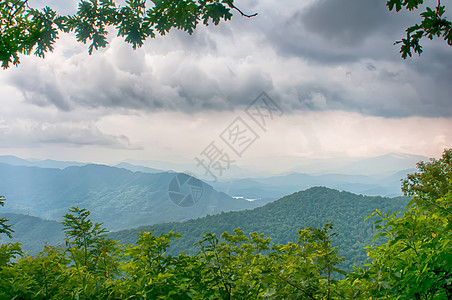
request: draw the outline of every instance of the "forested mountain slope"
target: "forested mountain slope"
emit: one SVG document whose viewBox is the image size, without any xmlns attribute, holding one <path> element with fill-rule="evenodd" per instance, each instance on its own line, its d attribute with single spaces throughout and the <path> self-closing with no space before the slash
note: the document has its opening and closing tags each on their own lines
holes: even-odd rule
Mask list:
<svg viewBox="0 0 452 300">
<path fill-rule="evenodd" d="M 55 221 L 45 220 L 37 217 L 19 214 L 9 213 L 1 213 L 0 216 L 5 217 L 9 220 L 8 223 L 13 224 L 12 228 L 14 231 L 12 239 L 8 238 L 1 238 L 0 243 L 9 242 L 13 243 L 17 242 L 21 243 L 24 252 L 34 255 L 43 249 L 45 245 L 56 245 L 60 244 L 63 245 L 65 236 L 63 229 L 63 225 L 59 222 Z"/>
<path fill-rule="evenodd" d="M 334 244 L 339 246 L 339 254 L 346 257 L 345 265 L 350 268 L 353 263 L 363 263 L 366 256 L 363 246 L 370 245 L 375 232 L 372 218 L 366 221 L 363 220 L 377 208 L 383 211 L 403 211 L 409 199 L 403 197 L 392 198 L 363 196 L 321 187 L 314 187 L 285 197 L 261 207 L 252 210 L 224 213 L 179 223 L 168 223 L 141 227 L 137 229 L 121 231 L 109 234 L 111 238 L 119 240 L 123 243 L 134 243 L 137 238 L 136 234 L 143 230 L 154 230 L 154 234 L 158 234 L 172 230 L 181 233 L 182 237 L 174 242 L 170 249 L 171 253 L 178 253 L 186 250 L 190 253 L 194 253 L 195 249 L 192 245 L 201 239 L 206 232 L 216 233 L 218 235 L 225 231 L 232 232 L 234 228 L 240 227 L 246 233 L 255 231 L 273 239 L 274 243 L 286 243 L 290 241 L 295 242 L 297 237 L 297 230 L 307 227 L 316 227 L 321 228 L 325 223 L 332 222 L 334 231 L 340 234 L 334 239 Z"/>
</svg>

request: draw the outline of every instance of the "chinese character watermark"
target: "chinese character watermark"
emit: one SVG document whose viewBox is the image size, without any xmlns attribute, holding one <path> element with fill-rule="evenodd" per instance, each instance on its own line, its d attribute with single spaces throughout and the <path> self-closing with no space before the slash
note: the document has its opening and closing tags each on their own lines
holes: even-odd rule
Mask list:
<svg viewBox="0 0 452 300">
<path fill-rule="evenodd" d="M 216 181 L 217 177 L 214 172 L 222 176 L 224 170 L 229 169 L 231 165 L 231 163 L 236 162 L 231 160 L 227 152 L 219 148 L 214 144 L 213 140 L 200 154 L 201 158 L 195 156 L 195 160 L 198 162 L 197 166 L 204 168 L 205 174 L 203 175 L 208 175 L 212 176 Z"/>
<path fill-rule="evenodd" d="M 244 152 L 259 138 L 258 134 L 240 117 L 238 117 L 220 134 L 220 138 L 234 151 L 234 153 L 241 157 Z"/>
<path fill-rule="evenodd" d="M 264 91 L 245 109 L 241 116 L 237 116 L 219 135 L 219 140 L 212 140 L 195 158 L 198 168 L 202 168 L 204 175 L 209 176 L 213 181 L 217 181 L 231 166 L 236 161 L 232 158 L 241 157 L 260 137 L 258 132 L 267 132 L 267 126 L 275 119 L 284 115 L 282 110 Z M 203 182 L 194 176 L 183 173 L 177 173 L 170 182 L 168 188 L 168 195 L 172 202 L 181 207 L 189 207 L 194 205 L 202 199 L 203 193 Z"/>
<path fill-rule="evenodd" d="M 276 117 L 282 117 L 283 113 L 282 109 L 263 91 L 260 96 L 255 99 L 245 110 L 245 111 L 250 118 L 257 123 L 262 130 L 266 132 L 267 131 L 266 127 L 268 122 L 272 121 Z"/>
</svg>

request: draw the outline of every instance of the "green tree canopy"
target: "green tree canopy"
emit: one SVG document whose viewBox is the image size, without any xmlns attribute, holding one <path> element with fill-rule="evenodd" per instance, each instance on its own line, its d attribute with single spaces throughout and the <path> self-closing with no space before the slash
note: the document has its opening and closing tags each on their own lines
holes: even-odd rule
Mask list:
<svg viewBox="0 0 452 300">
<path fill-rule="evenodd" d="M 12 243 L 8 242 L 6 243 L 0 243 L 0 269 L 9 263 L 13 259 L 23 254 L 19 243 Z M 6 235 L 10 238 L 12 238 L 12 233 L 15 231 L 11 228 L 13 224 L 6 224 L 9 220 L 3 217 L 0 220 L 0 239 L 2 234 Z M 4 206 L 5 202 L 5 197 L 0 195 L 0 206 Z"/>
<path fill-rule="evenodd" d="M 413 25 L 406 29 L 406 38 L 396 42 L 396 44 L 401 44 L 400 53 L 405 60 L 408 56 L 412 57 L 412 51 L 420 55 L 423 51 L 420 41 L 424 36 L 431 40 L 435 37 L 443 37 L 443 38 L 449 46 L 452 46 L 452 22 L 447 19 L 445 15 L 446 11 L 446 6 L 441 4 L 441 0 L 438 0 L 436 6 L 426 6 L 424 11 L 420 13 L 422 20 L 421 22 Z M 388 0 L 387 3 L 389 10 L 394 10 L 398 12 L 404 8 L 410 11 L 417 10 L 425 2 L 422 0 Z"/>
<path fill-rule="evenodd" d="M 244 16 L 252 17 L 243 13 L 233 4 L 233 0 L 197 0 L 179 1 L 157 0 L 150 1 L 142 0 L 127 0 L 123 6 L 118 5 L 112 0 L 83 0 L 79 2 L 76 14 L 63 16 L 57 14 L 55 10 L 49 7 L 39 10 L 30 7 L 28 0 L 15 0 L 11 1 L 0 1 L 0 58 L 3 68 L 8 68 L 10 64 L 19 65 L 19 54 L 34 54 L 40 57 L 44 57 L 45 53 L 52 50 L 60 32 L 75 32 L 78 42 L 89 43 L 89 54 L 95 49 L 107 46 L 108 27 L 113 25 L 117 30 L 117 35 L 125 38 L 126 42 L 131 44 L 134 49 L 143 45 L 144 41 L 157 35 L 164 35 L 174 28 L 185 31 L 191 35 L 198 25 L 218 24 L 222 20 L 230 20 L 232 16 L 231 10 L 235 9 Z"/>
<path fill-rule="evenodd" d="M 452 156 L 452 149 L 446 149 L 440 159 L 433 159 L 428 162 L 421 162 L 417 164 L 419 172 L 409 175 L 403 183 L 402 189 L 406 195 L 411 197 L 412 201 L 408 205 L 403 216 L 393 213 L 381 214 L 378 210 L 376 213 L 382 218 L 376 222 L 376 227 L 380 232 L 375 237 L 385 236 L 389 241 L 379 247 L 374 246 L 369 248 L 368 254 L 372 261 L 364 277 L 369 278 L 372 294 L 385 299 L 451 299 L 452 295 Z"/>
</svg>

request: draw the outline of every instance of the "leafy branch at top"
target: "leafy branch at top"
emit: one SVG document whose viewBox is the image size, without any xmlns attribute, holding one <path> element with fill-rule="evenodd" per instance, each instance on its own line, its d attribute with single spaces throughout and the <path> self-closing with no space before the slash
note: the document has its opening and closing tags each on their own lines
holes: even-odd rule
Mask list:
<svg viewBox="0 0 452 300">
<path fill-rule="evenodd" d="M 19 58 L 20 54 L 30 55 L 34 48 L 34 54 L 43 58 L 45 53 L 53 50 L 53 44 L 57 41 L 59 31 L 67 32 L 75 32 L 78 42 L 89 43 L 89 53 L 107 46 L 108 27 L 113 25 L 117 30 L 117 35 L 125 38 L 126 42 L 130 43 L 134 49 L 141 47 L 147 38 L 153 38 L 158 34 L 163 36 L 174 28 L 192 34 L 199 24 L 207 26 L 211 24 L 218 25 L 221 20 L 227 21 L 232 18 L 232 10 L 237 10 L 242 16 L 250 18 L 258 14 L 247 15 L 234 5 L 233 0 L 191 0 L 181 1 L 159 0 L 148 1 L 144 0 L 126 0 L 124 6 L 117 5 L 114 0 L 83 0 L 79 2 L 78 9 L 74 15 L 59 16 L 51 7 L 46 7 L 42 10 L 37 10 L 29 7 L 28 0 L 0 1 L 0 60 L 4 69 L 8 68 L 11 63 L 16 66 L 20 63 Z"/>
<path fill-rule="evenodd" d="M 431 40 L 435 37 L 443 37 L 443 38 L 449 46 L 452 46 L 452 22 L 448 20 L 445 14 L 446 10 L 445 5 L 441 5 L 441 1 L 438 0 L 435 7 L 426 7 L 424 12 L 421 13 L 422 21 L 406 29 L 406 37 L 400 41 L 395 42 L 395 44 L 401 44 L 400 52 L 403 58 L 405 59 L 412 56 L 412 51 L 420 55 L 423 51 L 420 41 L 424 36 Z M 397 12 L 404 8 L 410 11 L 420 8 L 424 1 L 422 0 L 390 0 L 386 2 L 389 10 L 396 10 Z"/>
</svg>

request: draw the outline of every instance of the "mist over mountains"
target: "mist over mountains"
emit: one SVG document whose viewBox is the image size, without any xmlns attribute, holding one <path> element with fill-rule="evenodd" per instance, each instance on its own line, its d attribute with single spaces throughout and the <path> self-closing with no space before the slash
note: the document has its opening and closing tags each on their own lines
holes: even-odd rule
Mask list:
<svg viewBox="0 0 452 300">
<path fill-rule="evenodd" d="M 195 204 L 191 206 L 184 206 L 176 205 L 169 197 L 169 184 L 175 178 L 176 173 L 165 172 L 150 174 L 152 173 L 133 172 L 125 169 L 101 165 L 70 166 L 64 169 L 45 168 L 0 164 L 0 190 L 7 200 L 7 204 L 3 211 L 15 213 L 27 214 L 50 220 L 61 220 L 71 206 L 76 206 L 90 210 L 94 221 L 103 223 L 110 230 L 115 230 L 135 227 L 147 224 L 154 224 L 169 221 L 181 221 L 202 216 L 233 210 L 249 209 L 259 206 L 260 202 L 252 202 L 241 199 L 235 199 L 224 193 L 216 191 L 209 184 L 199 181 L 202 194 Z"/>
<path fill-rule="evenodd" d="M 75 206 L 86 208 L 91 211 L 94 221 L 103 222 L 110 231 L 168 222 L 177 222 L 233 210 L 253 209 L 287 195 L 315 186 L 321 186 L 371 196 L 384 196 L 393 197 L 402 195 L 399 182 L 409 173 L 413 173 L 415 164 L 421 157 L 403 154 L 389 154 L 383 156 L 350 162 L 342 166 L 343 173 L 310 174 L 295 172 L 270 176 L 266 173 L 240 178 L 221 177 L 217 182 L 198 180 L 201 197 L 191 204 L 181 204 L 184 194 L 191 193 L 190 186 L 179 194 L 177 201 L 170 197 L 170 184 L 179 173 L 175 173 L 181 165 L 173 165 L 174 169 L 164 170 L 148 165 L 136 165 L 125 161 L 114 166 L 100 165 L 69 161 L 43 160 L 27 160 L 12 156 L 0 156 L 0 192 L 7 197 L 7 204 L 3 211 L 13 213 L 35 216 L 48 220 L 60 220 L 70 207 Z M 256 172 L 237 167 L 231 169 L 252 174 Z M 161 164 L 159 166 L 171 167 L 171 163 Z M 333 171 L 338 166 L 332 163 L 330 167 Z M 322 164 L 317 162 L 319 171 Z M 362 174 L 349 174 L 358 172 Z"/>
<path fill-rule="evenodd" d="M 427 159 L 426 157 L 407 154 L 390 153 L 385 155 L 370 158 L 360 159 L 335 160 L 331 159 L 319 160 L 298 159 L 293 162 L 294 166 L 291 171 L 279 174 L 274 174 L 249 170 L 237 166 L 233 166 L 225 172 L 225 176 L 221 177 L 215 182 L 210 181 L 208 177 L 198 176 L 218 190 L 235 197 L 243 197 L 247 199 L 279 198 L 292 193 L 315 186 L 323 186 L 339 190 L 349 191 L 353 193 L 371 196 L 382 196 L 393 197 L 402 195 L 401 186 L 401 180 L 405 178 L 407 174 L 415 172 L 416 162 Z M 116 165 L 130 170 L 154 173 L 156 170 L 148 166 L 164 166 L 163 164 L 153 161 L 134 161 L 134 163 L 123 163 Z M 165 167 L 170 167 L 174 170 L 189 170 L 194 173 L 195 169 L 190 169 L 190 165 L 172 164 L 166 164 Z M 149 167 L 136 166 L 139 162 Z"/>
<path fill-rule="evenodd" d="M 329 189 L 315 190 L 337 198 L 339 194 L 332 193 L 331 189 L 370 196 L 396 197 L 401 195 L 400 182 L 407 174 L 416 171 L 412 168 L 391 173 L 397 167 L 414 167 L 414 160 L 419 158 L 411 156 L 390 154 L 385 156 L 350 163 L 343 169 L 344 173 L 357 172 L 362 168 L 374 168 L 367 174 L 319 174 L 291 173 L 272 176 L 260 176 L 241 178 L 221 178 L 216 182 L 206 182 L 175 171 L 123 162 L 113 166 L 51 160 L 26 160 L 12 156 L 0 156 L 0 194 L 7 196 L 6 206 L 2 208 L 2 216 L 6 215 L 16 227 L 15 241 L 19 241 L 24 244 L 24 248 L 37 252 L 45 243 L 54 244 L 65 240 L 61 224 L 57 224 L 73 205 L 90 210 L 93 221 L 100 222 L 110 231 L 126 230 L 143 226 L 165 229 L 172 227 L 186 233 L 191 224 L 204 221 L 188 221 L 231 211 L 251 210 L 288 195 L 317 186 L 323 186 Z M 209 226 L 199 225 L 203 229 L 231 230 L 232 226 L 246 226 L 253 230 L 262 227 L 264 232 L 267 225 L 257 222 L 261 215 L 244 212 L 239 219 L 248 221 L 242 224 L 234 221 L 227 226 L 223 217 L 207 218 Z M 357 195 L 346 193 L 340 196 L 342 204 L 315 201 L 305 202 L 295 210 L 319 216 L 328 210 L 330 205 L 346 207 L 347 199 L 356 199 Z M 180 180 L 194 180 L 201 196 L 192 203 L 185 202 L 184 196 L 192 193 L 192 185 L 182 187 Z M 315 222 L 290 222 L 298 226 L 316 226 L 329 220 L 325 216 Z M 381 200 L 372 200 L 370 208 L 379 207 Z M 351 225 L 362 221 L 348 216 Z M 193 237 L 178 242 L 184 245 L 193 241 Z M 157 225 L 163 223 L 184 221 L 189 223 L 170 223 L 171 225 Z M 280 231 L 276 231 L 275 240 L 282 239 Z M 387 160 L 390 168 L 376 167 L 384 165 Z M 386 203 L 394 203 L 388 198 L 381 198 Z M 359 216 L 360 219 L 370 209 L 366 209 Z M 348 223 L 346 222 L 339 226 L 346 229 Z M 256 174 L 251 171 L 240 169 L 249 174 Z M 280 218 L 291 213 L 284 211 Z M 178 192 L 176 201 L 174 197 L 174 190 Z M 249 224 L 262 224 L 255 228 Z M 225 225 L 213 226 L 212 222 Z M 191 232 L 201 233 L 192 228 Z M 319 199 L 326 199 L 324 194 Z M 403 206 L 395 204 L 398 209 Z M 125 233 L 117 233 L 123 237 Z"/>
<path fill-rule="evenodd" d="M 182 237 L 171 242 L 170 254 L 176 255 L 185 251 L 192 254 L 199 249 L 192 245 L 200 240 L 207 231 L 219 235 L 225 231 L 231 232 L 239 226 L 245 233 L 255 232 L 264 233 L 266 237 L 271 237 L 273 242 L 278 243 L 296 242 L 297 236 L 297 230 L 307 227 L 322 227 L 324 223 L 332 222 L 335 230 L 339 235 L 333 239 L 333 244 L 340 247 L 340 255 L 345 256 L 344 268 L 351 270 L 353 264 L 363 264 L 366 259 L 366 253 L 363 247 L 370 244 L 375 232 L 373 224 L 374 218 L 364 221 L 366 217 L 378 208 L 383 212 L 390 211 L 403 211 L 409 199 L 405 197 L 397 197 L 393 198 L 364 196 L 320 187 L 315 187 L 288 195 L 266 205 L 250 210 L 234 211 L 187 220 L 183 222 L 171 222 L 138 227 L 109 233 L 108 237 L 118 241 L 122 244 L 135 244 L 139 231 L 152 231 L 156 236 L 170 231 L 181 233 Z M 14 238 L 8 241 L 21 243 L 24 250 L 33 255 L 39 252 L 45 244 L 52 245 L 64 245 L 64 234 L 62 224 L 55 221 L 43 220 L 36 217 L 20 214 L 5 213 L 1 215 L 7 217 L 14 226 Z"/>
<path fill-rule="evenodd" d="M 219 182 L 213 184 L 216 189 L 231 195 L 240 195 L 250 199 L 260 199 L 265 196 L 277 198 L 302 190 L 315 186 L 324 186 L 339 190 L 349 191 L 356 194 L 361 194 L 371 196 L 382 196 L 393 197 L 403 195 L 400 187 L 401 183 L 401 179 L 405 178 L 407 173 L 412 173 L 414 169 L 400 171 L 400 172 L 384 177 L 376 176 L 354 175 L 333 174 L 316 176 L 305 174 L 296 173 L 273 177 L 241 179 Z"/>
<path fill-rule="evenodd" d="M 49 160 L 27 160 L 11 156 L 0 156 L 0 192 L 7 197 L 7 205 L 3 211 L 34 216 L 49 220 L 60 220 L 70 207 L 77 206 L 89 209 L 95 221 L 104 223 L 109 230 L 117 230 L 168 222 L 176 222 L 234 210 L 252 209 L 287 195 L 315 186 L 321 186 L 371 196 L 384 196 L 393 197 L 402 195 L 400 188 L 400 182 L 407 174 L 415 171 L 413 168 L 420 157 L 400 154 L 389 154 L 382 156 L 349 163 L 342 169 L 344 173 L 316 174 L 292 173 L 269 176 L 251 176 L 243 178 L 221 178 L 216 182 L 198 180 L 202 196 L 192 205 L 180 205 L 172 200 L 169 193 L 170 184 L 177 174 L 174 170 L 164 170 L 143 165 L 137 165 L 125 162 L 112 166 L 90 164 L 78 162 Z M 369 169 L 369 174 L 364 173 L 352 175 L 346 173 L 361 172 Z M 181 191 L 182 197 L 191 190 Z M 248 169 L 247 174 L 256 174 Z M 332 170 L 337 167 L 331 163 Z M 178 166 L 174 165 L 176 171 Z M 393 170 L 410 167 L 406 169 Z"/>
<path fill-rule="evenodd" d="M 229 169 L 225 170 L 219 180 L 232 180 L 250 178 L 275 177 L 297 173 L 313 175 L 328 175 L 332 174 L 376 176 L 378 178 L 389 176 L 404 170 L 413 170 L 417 162 L 429 160 L 424 156 L 401 153 L 389 153 L 375 157 L 355 158 L 348 157 L 344 158 L 337 157 L 333 158 L 316 159 L 304 157 L 275 157 L 271 158 L 272 164 L 272 170 L 264 169 L 259 167 L 264 161 L 268 164 L 265 159 L 251 159 L 247 165 L 239 165 L 233 164 Z M 180 163 L 166 162 L 151 160 L 130 160 L 120 163 L 121 167 L 135 171 L 137 167 L 164 170 L 171 170 L 179 172 L 189 172 L 206 181 L 210 181 L 211 177 L 203 175 L 203 170 L 196 167 L 195 161 L 188 163 Z"/>
</svg>

